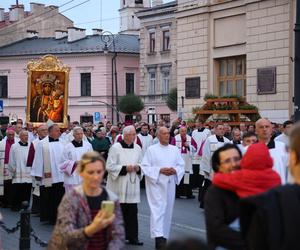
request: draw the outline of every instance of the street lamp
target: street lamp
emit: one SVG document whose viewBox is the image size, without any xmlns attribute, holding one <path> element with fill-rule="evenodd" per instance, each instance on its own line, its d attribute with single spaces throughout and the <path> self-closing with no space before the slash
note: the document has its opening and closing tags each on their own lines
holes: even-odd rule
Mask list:
<svg viewBox="0 0 300 250">
<path fill-rule="evenodd" d="M 112 46 L 112 53 L 113 51 L 112 63 L 111 67 L 112 71 L 112 103 L 111 105 L 113 108 L 114 104 L 114 90 L 115 88 L 116 106 L 116 110 L 118 110 L 118 90 L 117 73 L 116 60 L 117 54 L 115 44 L 115 35 L 108 31 L 104 31 L 101 36 L 101 39 L 104 44 L 103 50 L 104 54 L 108 54 L 110 50 L 111 44 Z M 112 107 L 112 123 L 114 123 L 114 110 Z M 119 112 L 116 112 L 117 118 L 117 122 L 119 122 Z"/>
</svg>

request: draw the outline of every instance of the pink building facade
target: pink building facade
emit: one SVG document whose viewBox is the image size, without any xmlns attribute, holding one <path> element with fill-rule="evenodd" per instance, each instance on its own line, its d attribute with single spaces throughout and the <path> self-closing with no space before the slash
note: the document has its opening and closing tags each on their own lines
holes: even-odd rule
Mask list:
<svg viewBox="0 0 300 250">
<path fill-rule="evenodd" d="M 37 60 L 42 56 L 48 54 L 55 55 L 64 64 L 70 67 L 68 111 L 71 121 L 80 121 L 81 116 L 94 116 L 96 111 L 100 113 L 100 121 L 112 120 L 116 123 L 116 111 L 112 118 L 112 110 L 116 110 L 115 104 L 116 94 L 112 94 L 112 84 L 116 85 L 112 78 L 117 75 L 118 92 L 118 96 L 122 96 L 132 92 L 139 95 L 139 46 L 138 37 L 133 35 L 114 35 L 114 40 L 115 44 L 109 42 L 107 51 L 103 50 L 105 45 L 101 38 L 102 34 L 96 34 L 91 36 L 84 36 L 68 42 L 69 36 L 53 38 L 36 38 L 26 39 L 16 43 L 0 48 L 0 98 L 4 103 L 4 107 L 3 114 L 8 116 L 12 119 L 20 118 L 25 119 L 26 113 L 27 77 L 26 64 L 31 60 Z M 114 54 L 116 62 L 116 75 L 114 72 L 113 63 Z M 120 121 L 124 121 L 124 115 L 120 113 Z M 112 95 L 114 98 L 114 104 L 112 109 Z"/>
</svg>

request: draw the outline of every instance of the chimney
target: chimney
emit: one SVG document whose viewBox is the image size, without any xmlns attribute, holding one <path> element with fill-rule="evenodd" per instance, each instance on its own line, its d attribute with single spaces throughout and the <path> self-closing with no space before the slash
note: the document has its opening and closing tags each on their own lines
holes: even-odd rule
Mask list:
<svg viewBox="0 0 300 250">
<path fill-rule="evenodd" d="M 13 22 L 16 21 L 17 21 L 24 18 L 24 5 L 11 5 L 11 8 L 8 9 L 10 9 L 9 14 L 9 21 Z"/>
<path fill-rule="evenodd" d="M 68 32 L 63 30 L 55 30 L 55 39 L 61 39 L 65 37 L 68 37 Z"/>
<path fill-rule="evenodd" d="M 86 36 L 85 31 L 87 30 L 75 27 L 69 27 L 67 28 L 68 30 L 68 42 L 72 42 L 83 38 Z"/>
<path fill-rule="evenodd" d="M 93 34 L 94 35 L 102 35 L 102 31 L 104 30 L 95 28 L 93 30 L 92 28 Z"/>
<path fill-rule="evenodd" d="M 38 32 L 34 30 L 27 30 L 27 38 L 38 38 Z"/>
<path fill-rule="evenodd" d="M 152 7 L 159 6 L 157 5 L 162 5 L 163 4 L 163 0 L 152 0 Z"/>
<path fill-rule="evenodd" d="M 4 8 L 0 8 L 0 22 L 5 21 L 4 14 Z"/>
<path fill-rule="evenodd" d="M 43 11 L 45 7 L 45 4 L 31 2 L 30 5 L 30 12 L 36 14 L 34 13 L 39 13 Z"/>
</svg>

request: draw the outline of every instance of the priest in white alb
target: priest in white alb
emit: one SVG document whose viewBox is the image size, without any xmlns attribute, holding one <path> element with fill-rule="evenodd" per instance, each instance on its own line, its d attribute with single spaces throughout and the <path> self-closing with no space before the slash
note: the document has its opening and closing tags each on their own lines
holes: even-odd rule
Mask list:
<svg viewBox="0 0 300 250">
<path fill-rule="evenodd" d="M 71 190 L 74 186 L 78 185 L 81 183 L 81 179 L 76 170 L 77 164 L 77 163 L 81 158 L 84 153 L 91 151 L 93 151 L 92 145 L 87 141 L 83 140 L 84 132 L 83 134 L 83 129 L 80 127 L 75 127 L 73 130 L 73 135 L 74 139 L 69 143 L 64 146 L 61 162 L 59 166 L 60 170 L 64 173 L 64 186 L 66 191 L 67 191 Z"/>
<path fill-rule="evenodd" d="M 24 130 L 20 130 L 19 137 L 20 141 L 12 145 L 10 152 L 9 162 L 8 166 L 11 173 L 12 179 L 12 193 L 11 191 L 12 199 L 12 211 L 19 211 L 22 207 L 22 202 L 25 201 L 30 202 L 31 191 L 32 187 L 32 178 L 30 174 L 30 168 L 26 167 L 28 153 L 29 149 L 28 140 L 28 131 Z"/>
<path fill-rule="evenodd" d="M 31 172 L 31 176 L 35 177 L 37 180 L 41 180 L 40 193 L 40 221 L 47 221 L 51 224 L 55 224 L 56 220 L 58 206 L 64 194 L 64 188 L 63 184 L 64 178 L 63 173 L 59 170 L 59 165 L 61 161 L 62 153 L 64 148 L 64 144 L 59 140 L 60 135 L 61 135 L 59 126 L 57 124 L 49 125 L 48 132 L 49 136 L 46 137 L 42 140 L 37 143 Z"/>
<path fill-rule="evenodd" d="M 121 142 L 113 144 L 109 151 L 106 168 L 108 173 L 107 180 L 107 188 L 109 189 L 118 195 L 123 215 L 127 243 L 133 245 L 142 245 L 144 244 L 138 240 L 138 209 L 137 205 L 140 201 L 140 181 L 142 177 L 140 166 L 142 159 L 142 151 L 139 145 L 135 144 L 136 132 L 134 126 L 128 126 L 123 129 L 123 139 Z"/>
<path fill-rule="evenodd" d="M 187 128 L 183 126 L 182 125 L 179 129 L 179 134 L 174 137 L 171 142 L 171 144 L 177 147 L 180 154 L 185 162 L 185 172 L 184 177 L 179 184 L 176 189 L 176 198 L 181 198 L 179 197 L 184 196 L 188 199 L 194 199 L 195 197 L 192 193 L 192 188 L 191 184 L 190 179 L 191 174 L 193 174 L 192 167 L 192 157 L 197 148 L 197 145 L 194 139 L 190 137 L 187 133 Z"/>
<path fill-rule="evenodd" d="M 36 144 L 43 139 L 48 135 L 48 129 L 47 125 L 41 124 L 37 129 L 37 138 L 33 141 L 31 143 L 29 149 L 27 160 L 27 167 L 30 168 L 32 167 L 33 161 L 34 160 Z M 40 190 L 39 185 L 40 187 L 40 181 L 35 180 L 35 178 L 33 178 L 33 180 L 32 187 L 33 185 L 32 199 L 31 214 L 39 214 L 40 212 Z"/>
<path fill-rule="evenodd" d="M 16 137 L 14 129 L 11 127 L 9 128 L 8 128 L 6 132 L 6 136 L 4 137 L 0 143 L 0 188 L 1 204 L 3 208 L 10 206 L 11 206 L 12 202 L 11 197 L 12 177 L 10 172 L 8 168 L 9 158 L 11 147 L 13 144 L 19 141 L 19 138 Z"/>
<path fill-rule="evenodd" d="M 166 244 L 170 232 L 173 209 L 175 198 L 175 186 L 179 184 L 185 172 L 184 168 L 185 164 L 177 147 L 169 144 L 170 133 L 166 127 L 159 127 L 158 134 L 159 143 L 150 146 L 146 152 L 141 165 L 142 171 L 145 176 L 146 190 L 147 198 L 151 213 L 150 222 L 150 226 L 151 238 L 155 238 L 155 243 L 156 249 L 162 249 Z"/>
</svg>

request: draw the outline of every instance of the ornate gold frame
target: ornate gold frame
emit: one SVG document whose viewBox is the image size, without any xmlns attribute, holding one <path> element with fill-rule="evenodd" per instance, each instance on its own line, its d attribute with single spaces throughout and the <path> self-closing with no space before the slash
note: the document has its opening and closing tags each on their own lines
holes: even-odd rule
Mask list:
<svg viewBox="0 0 300 250">
<path fill-rule="evenodd" d="M 61 99 L 63 99 L 63 112 L 61 122 L 56 122 L 61 128 L 66 128 L 68 124 L 67 114 L 68 116 L 68 91 L 69 79 L 70 67 L 65 65 L 56 57 L 52 55 L 46 55 L 37 60 L 28 62 L 27 67 L 28 82 L 27 97 L 26 123 L 27 122 L 33 123 L 34 126 L 38 126 L 46 122 L 37 121 L 40 119 L 36 118 L 34 121 L 31 115 L 35 114 L 32 108 L 32 103 L 33 93 L 36 96 L 41 96 L 42 99 L 43 94 L 38 94 L 38 92 L 32 93 L 35 86 L 33 86 L 37 74 L 38 76 L 43 74 L 49 76 L 56 76 L 63 80 L 64 84 L 64 91 Z M 42 85 L 43 87 L 43 82 L 41 81 Z M 52 90 L 51 91 L 52 96 Z"/>
</svg>

